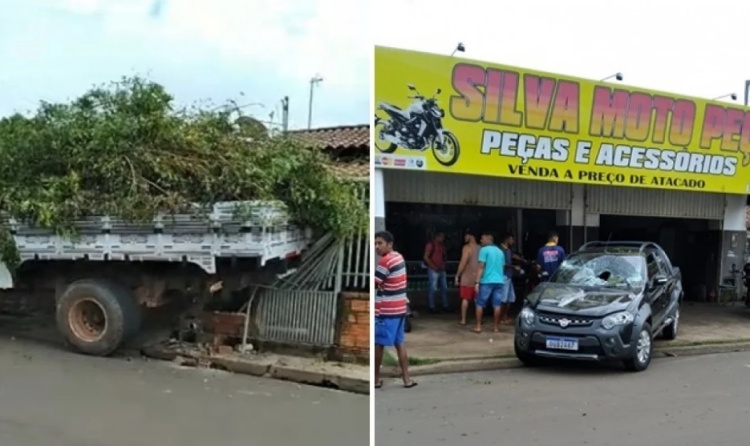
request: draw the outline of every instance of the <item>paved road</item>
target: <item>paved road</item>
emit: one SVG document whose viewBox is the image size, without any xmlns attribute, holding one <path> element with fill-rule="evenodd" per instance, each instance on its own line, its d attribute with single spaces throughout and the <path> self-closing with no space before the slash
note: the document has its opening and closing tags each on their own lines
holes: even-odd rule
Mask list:
<svg viewBox="0 0 750 446">
<path fill-rule="evenodd" d="M 365 446 L 369 444 L 369 397 L 268 379 L 235 375 L 218 371 L 180 368 L 170 363 L 125 358 L 93 358 L 70 353 L 56 346 L 1 337 L 0 343 L 0 443 L 4 446 L 100 446 L 138 445 L 183 446 L 219 444 L 225 446 L 257 444 L 262 445 L 338 445 Z"/>
<path fill-rule="evenodd" d="M 655 446 L 747 446 L 750 442 L 750 352 L 719 355 L 660 359 L 654 361 L 648 371 L 638 374 L 625 373 L 615 368 L 583 367 L 549 367 L 541 369 L 518 369 L 457 375 L 422 377 L 415 388 L 403 389 L 394 380 L 375 393 L 376 419 L 376 442 L 377 446 L 490 445 L 555 445 L 630 446 L 639 444 Z"/>
</svg>

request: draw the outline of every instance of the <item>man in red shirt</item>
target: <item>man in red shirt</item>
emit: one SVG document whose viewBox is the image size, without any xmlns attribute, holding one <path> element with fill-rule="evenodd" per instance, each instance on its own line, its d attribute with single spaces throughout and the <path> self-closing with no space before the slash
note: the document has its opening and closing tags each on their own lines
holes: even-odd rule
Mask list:
<svg viewBox="0 0 750 446">
<path fill-rule="evenodd" d="M 444 241 L 445 237 L 442 232 L 438 232 L 434 237 L 432 241 L 426 244 L 423 259 L 428 271 L 428 295 L 429 307 L 431 312 L 438 312 L 435 301 L 435 292 L 439 287 L 442 303 L 442 310 L 447 312 L 449 307 L 447 293 L 448 295 L 446 269 L 447 256 Z"/>
<path fill-rule="evenodd" d="M 385 230 L 375 234 L 375 247 L 377 254 L 381 256 L 375 271 L 375 286 L 376 290 L 375 307 L 375 388 L 381 388 L 383 383 L 380 377 L 380 373 L 385 347 L 395 347 L 405 388 L 415 387 L 417 383 L 410 379 L 408 367 L 408 358 L 404 343 L 405 336 L 404 331 L 406 321 L 408 304 L 406 263 L 402 255 L 393 250 L 393 235 Z"/>
</svg>

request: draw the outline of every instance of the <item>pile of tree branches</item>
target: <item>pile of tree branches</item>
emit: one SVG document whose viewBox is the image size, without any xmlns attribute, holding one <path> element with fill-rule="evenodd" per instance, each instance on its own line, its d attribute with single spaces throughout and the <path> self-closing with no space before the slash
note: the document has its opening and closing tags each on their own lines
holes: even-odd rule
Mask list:
<svg viewBox="0 0 750 446">
<path fill-rule="evenodd" d="M 273 137 L 254 126 L 238 126 L 231 112 L 222 107 L 176 109 L 173 98 L 161 85 L 136 77 L 93 89 L 69 103 L 44 103 L 31 115 L 14 115 L 0 120 L 0 211 L 34 226 L 48 228 L 62 235 L 74 235 L 73 221 L 92 215 L 111 215 L 135 222 L 151 220 L 157 213 L 176 213 L 185 211 L 194 203 L 242 200 L 279 200 L 285 204 L 293 220 L 299 225 L 338 235 L 348 235 L 367 226 L 367 210 L 345 181 L 328 173 L 330 161 L 325 154 L 282 136 Z M 0 237 L 0 255 L 8 264 L 13 251 L 6 227 Z"/>
</svg>

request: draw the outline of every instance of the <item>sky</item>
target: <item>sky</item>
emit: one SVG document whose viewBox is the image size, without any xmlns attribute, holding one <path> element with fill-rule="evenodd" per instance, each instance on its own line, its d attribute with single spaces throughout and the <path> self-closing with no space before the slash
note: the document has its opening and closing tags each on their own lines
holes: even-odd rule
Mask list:
<svg viewBox="0 0 750 446">
<path fill-rule="evenodd" d="M 462 0 L 447 8 L 434 8 L 435 0 L 378 0 L 378 8 L 373 12 L 376 23 L 385 24 L 396 32 L 378 32 L 373 41 L 380 45 L 449 55 L 460 41 L 467 48 L 462 57 L 519 67 L 598 80 L 619 72 L 623 74 L 623 83 L 631 86 L 709 99 L 732 93 L 738 94 L 738 104 L 744 100 L 745 80 L 750 79 L 750 58 L 745 20 L 750 14 L 750 3 L 734 0 L 689 1 L 653 0 L 606 1 L 598 0 L 530 0 L 516 1 Z"/>
<path fill-rule="evenodd" d="M 134 75 L 144 76 L 165 86 L 182 106 L 206 100 L 219 104 L 232 99 L 240 105 L 253 104 L 243 108 L 243 112 L 263 120 L 281 121 L 281 98 L 290 97 L 290 128 L 307 127 L 310 79 L 318 74 L 324 80 L 315 88 L 312 119 L 313 127 L 368 123 L 372 44 L 369 28 L 367 0 L 87 0 L 0 0 L 3 13 L 0 19 L 0 60 L 4 61 L 0 75 L 0 116 L 34 109 L 39 101 L 64 101 L 78 96 L 93 86 Z"/>
</svg>

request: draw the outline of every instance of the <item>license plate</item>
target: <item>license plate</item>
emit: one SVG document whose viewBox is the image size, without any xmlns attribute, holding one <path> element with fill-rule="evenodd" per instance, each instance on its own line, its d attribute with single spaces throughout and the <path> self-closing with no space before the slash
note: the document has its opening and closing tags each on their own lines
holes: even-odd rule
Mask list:
<svg viewBox="0 0 750 446">
<path fill-rule="evenodd" d="M 578 346 L 578 340 L 574 338 L 546 337 L 546 348 L 551 349 L 577 351 L 579 347 Z"/>
</svg>

